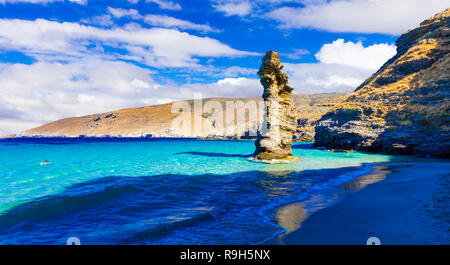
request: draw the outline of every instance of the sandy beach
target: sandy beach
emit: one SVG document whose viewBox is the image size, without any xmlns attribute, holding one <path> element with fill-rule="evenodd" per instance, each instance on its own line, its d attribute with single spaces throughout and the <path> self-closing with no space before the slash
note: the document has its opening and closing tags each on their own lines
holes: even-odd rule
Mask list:
<svg viewBox="0 0 450 265">
<path fill-rule="evenodd" d="M 269 244 L 289 244 L 293 245 L 312 244 L 352 244 L 357 245 L 366 244 L 368 237 L 378 237 L 382 244 L 450 244 L 449 208 L 450 200 L 449 191 L 450 185 L 449 162 L 432 162 L 428 163 L 376 165 L 371 173 L 351 181 L 324 195 L 320 199 L 312 198 L 305 202 L 288 205 L 277 212 L 277 223 L 285 228 L 287 232 L 265 243 Z M 316 201 L 322 202 L 317 205 Z"/>
</svg>

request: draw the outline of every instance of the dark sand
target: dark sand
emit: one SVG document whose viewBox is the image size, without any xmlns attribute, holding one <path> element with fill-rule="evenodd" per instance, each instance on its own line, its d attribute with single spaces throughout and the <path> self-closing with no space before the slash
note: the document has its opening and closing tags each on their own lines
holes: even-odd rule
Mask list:
<svg viewBox="0 0 450 265">
<path fill-rule="evenodd" d="M 392 165 L 376 166 L 373 172 L 347 183 L 325 195 L 314 197 L 305 202 L 288 205 L 278 210 L 277 215 L 278 224 L 286 228 L 287 232 L 265 244 L 290 244 L 294 245 L 309 244 L 353 244 L 357 245 L 366 244 L 368 237 L 378 237 L 382 244 L 450 244 L 450 165 L 448 161 L 439 162 L 421 163 L 405 165 Z"/>
</svg>

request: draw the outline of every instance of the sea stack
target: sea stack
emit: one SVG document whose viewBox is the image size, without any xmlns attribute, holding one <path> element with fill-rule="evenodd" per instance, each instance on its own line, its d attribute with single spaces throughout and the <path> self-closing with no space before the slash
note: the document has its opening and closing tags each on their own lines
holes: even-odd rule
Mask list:
<svg viewBox="0 0 450 265">
<path fill-rule="evenodd" d="M 291 148 L 293 136 L 296 130 L 296 108 L 293 100 L 292 93 L 293 88 L 288 85 L 288 78 L 286 74 L 282 72 L 283 65 L 281 63 L 278 52 L 270 51 L 263 57 L 261 66 L 257 74 L 260 76 L 260 81 L 264 88 L 263 97 L 266 107 L 265 109 L 264 122 L 255 143 L 256 147 L 254 156 L 256 161 L 271 162 L 287 162 L 295 160 Z"/>
</svg>

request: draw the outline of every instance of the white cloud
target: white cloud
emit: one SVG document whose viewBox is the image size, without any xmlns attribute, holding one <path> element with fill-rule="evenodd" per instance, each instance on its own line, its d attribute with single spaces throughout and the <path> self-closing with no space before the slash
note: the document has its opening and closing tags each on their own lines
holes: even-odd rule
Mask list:
<svg viewBox="0 0 450 265">
<path fill-rule="evenodd" d="M 295 88 L 294 93 L 311 93 L 334 92 L 338 91 L 342 92 L 355 89 L 359 85 L 367 78 L 377 70 L 389 59 L 396 54 L 396 47 L 392 44 L 374 44 L 366 47 L 360 42 L 355 43 L 350 41 L 346 42 L 341 38 L 330 43 L 324 44 L 321 48 L 315 55 L 320 63 L 313 63 L 285 64 L 285 69 L 289 77 L 289 82 Z"/>
<path fill-rule="evenodd" d="M 228 57 L 258 55 L 254 53 L 236 50 L 212 38 L 195 36 L 177 30 L 157 28 L 145 29 L 137 25 L 132 25 L 121 28 L 105 29 L 66 22 L 62 23 L 40 19 L 33 21 L 15 19 L 11 20 L 5 19 L 0 19 L 0 48 L 7 50 L 17 50 L 41 60 L 53 60 L 57 59 L 71 60 L 91 56 L 111 56 L 115 58 L 123 58 L 132 59 L 150 66 L 159 67 L 200 67 L 197 57 Z M 128 51 L 127 55 L 114 54 L 108 55 L 101 51 L 102 45 L 112 46 Z M 89 48 L 93 43 L 98 47 L 99 51 Z"/>
<path fill-rule="evenodd" d="M 371 70 L 337 64 L 313 63 L 304 63 L 294 64 L 286 63 L 284 69 L 289 77 L 289 82 L 292 87 L 294 87 L 294 93 L 301 94 L 310 94 L 332 92 L 342 92 L 354 89 L 373 73 Z"/>
<path fill-rule="evenodd" d="M 396 54 L 396 46 L 393 44 L 376 44 L 366 47 L 364 47 L 361 41 L 355 43 L 350 41 L 346 42 L 342 39 L 338 39 L 328 44 L 323 45 L 319 51 L 315 56 L 320 62 L 330 64 L 339 64 L 356 67 L 367 68 L 373 70 L 379 69 L 385 62 Z"/>
<path fill-rule="evenodd" d="M 308 50 L 304 49 L 293 49 L 293 52 L 289 53 L 280 54 L 280 55 L 285 56 L 291 59 L 301 59 L 303 55 L 306 55 L 310 53 Z"/>
<path fill-rule="evenodd" d="M 55 2 L 61 2 L 66 0 L 0 0 L 0 4 L 11 3 L 22 3 L 41 4 L 45 4 Z M 66 1 L 71 2 L 83 5 L 87 4 L 87 0 L 68 0 Z"/>
<path fill-rule="evenodd" d="M 211 32 L 218 31 L 208 26 L 210 25 L 205 25 L 197 24 L 184 20 L 179 19 L 165 15 L 159 15 L 149 14 L 144 16 L 144 22 L 150 25 L 168 28 L 178 28 L 182 30 L 190 30 L 188 29 L 204 32 Z"/>
<path fill-rule="evenodd" d="M 174 3 L 170 1 L 166 0 L 146 0 L 146 2 L 149 2 L 157 4 L 160 7 L 158 8 L 169 10 L 181 10 L 182 8 L 178 3 Z"/>
<path fill-rule="evenodd" d="M 138 88 L 148 89 L 152 87 L 149 83 L 136 78 L 130 83 L 133 87 Z M 155 88 L 159 87 L 155 85 L 154 88 Z"/>
<path fill-rule="evenodd" d="M 138 0 L 128 0 L 129 3 L 136 4 L 140 1 Z"/>
<path fill-rule="evenodd" d="M 217 84 L 220 86 L 226 87 L 229 86 L 236 86 L 241 85 L 247 83 L 248 83 L 249 79 L 240 77 L 242 78 L 226 78 L 218 81 Z"/>
<path fill-rule="evenodd" d="M 200 84 L 200 83 L 186 85 L 179 88 L 179 95 L 184 98 L 189 99 L 193 97 L 193 93 L 202 93 L 203 98 L 216 97 L 229 97 L 233 98 L 240 97 L 245 97 L 260 96 L 262 93 L 262 87 L 260 83 L 259 79 L 247 78 L 241 77 L 236 78 L 225 78 L 213 83 Z"/>
<path fill-rule="evenodd" d="M 280 22 L 282 28 L 310 28 L 335 32 L 381 33 L 386 34 L 397 35 L 401 34 L 407 30 L 416 27 L 421 22 L 431 16 L 449 7 L 449 0 L 429 0 L 427 1 L 419 0 L 332 0 L 330 1 L 311 1 L 305 2 L 306 6 L 302 8 L 286 7 L 279 8 L 267 14 L 267 16 Z"/>
<path fill-rule="evenodd" d="M 234 77 L 256 75 L 258 71 L 258 69 L 253 68 L 249 68 L 237 66 L 230 66 L 232 67 L 223 68 L 219 68 L 218 67 L 216 75 L 215 73 L 214 76 L 221 77 Z"/>
<path fill-rule="evenodd" d="M 192 22 L 175 18 L 170 16 L 164 15 L 157 15 L 153 14 L 141 15 L 138 11 L 134 9 L 130 9 L 116 8 L 108 7 L 108 11 L 116 18 L 128 17 L 137 20 L 143 20 L 147 24 L 152 26 L 168 28 L 175 28 L 183 30 L 194 30 L 204 32 L 213 32 L 218 31 L 207 25 L 197 24 Z"/>
<path fill-rule="evenodd" d="M 0 85 L 1 93 L 8 96 L 0 98 L 0 105 L 9 110 L 7 111 L 0 110 L 0 126 L 14 121 L 17 125 L 7 133 L 16 132 L 30 128 L 30 124 L 38 125 L 62 118 L 109 111 L 126 107 L 135 107 L 145 105 L 145 102 L 152 101 L 154 105 L 159 97 L 153 95 L 159 86 L 150 78 L 150 71 L 136 66 L 132 64 L 118 61 L 114 62 L 94 59 L 85 59 L 80 61 L 72 62 L 66 64 L 43 62 L 38 62 L 31 65 L 17 64 L 0 64 Z M 8 130 L 4 127 L 3 132 Z"/>
<path fill-rule="evenodd" d="M 116 8 L 108 7 L 107 9 L 110 14 L 117 18 L 125 17 L 129 17 L 134 19 L 138 19 L 142 18 L 142 17 L 136 9 L 130 9 Z"/>
<path fill-rule="evenodd" d="M 234 16 L 234 15 L 242 17 L 247 15 L 251 12 L 253 7 L 252 6 L 249 1 L 233 0 L 226 0 L 224 1 L 218 1 L 218 3 L 213 5 L 216 11 L 223 12 L 224 12 L 226 16 Z"/>
<path fill-rule="evenodd" d="M 110 15 L 106 14 L 105 15 L 101 15 L 92 17 L 87 19 L 82 19 L 81 22 L 85 24 L 93 25 L 106 26 L 110 26 L 114 25 L 114 23 Z"/>
<path fill-rule="evenodd" d="M 24 121 L 17 119 L 8 119 L 10 120 L 0 118 L 0 136 L 6 136 L 11 134 L 20 132 L 24 130 L 37 127 L 41 125 L 43 124 L 41 122 L 29 121 Z"/>
</svg>

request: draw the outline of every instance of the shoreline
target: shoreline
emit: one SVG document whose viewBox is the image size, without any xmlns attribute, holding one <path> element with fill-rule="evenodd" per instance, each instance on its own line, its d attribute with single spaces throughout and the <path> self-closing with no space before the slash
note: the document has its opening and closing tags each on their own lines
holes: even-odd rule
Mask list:
<svg viewBox="0 0 450 265">
<path fill-rule="evenodd" d="M 217 141 L 254 141 L 257 139 L 239 138 L 213 138 L 191 137 L 141 137 L 143 136 L 135 137 L 120 137 L 106 136 L 102 137 L 88 136 L 79 137 L 65 136 L 15 136 L 13 137 L 5 136 L 0 138 L 0 142 L 27 140 L 86 140 L 118 140 L 116 141 L 125 140 L 136 140 L 134 141 L 147 140 L 151 141 L 160 140 L 194 140 Z M 315 149 L 335 153 L 349 153 L 356 152 L 370 154 L 388 155 L 397 156 L 413 156 L 425 158 L 430 158 L 449 159 L 449 157 L 445 155 L 441 156 L 437 155 L 422 153 L 415 153 L 401 154 L 381 152 L 374 152 L 366 150 L 346 149 L 339 149 L 327 148 L 322 146 L 318 147 L 312 147 Z M 293 140 L 293 143 L 309 143 L 314 144 L 314 142 Z"/>
<path fill-rule="evenodd" d="M 310 244 L 315 245 L 325 244 L 334 245 L 346 244 L 357 245 L 364 245 L 369 237 L 379 237 L 382 244 L 450 244 L 450 227 L 448 219 L 450 215 L 450 171 L 448 162 L 422 162 L 414 164 L 410 163 L 404 164 L 387 163 L 375 164 L 372 171 L 340 186 L 329 194 L 321 194 L 306 201 L 291 204 L 278 209 L 276 215 L 276 223 L 287 231 L 269 240 L 263 244 L 273 245 L 277 244 L 298 245 Z"/>
</svg>

